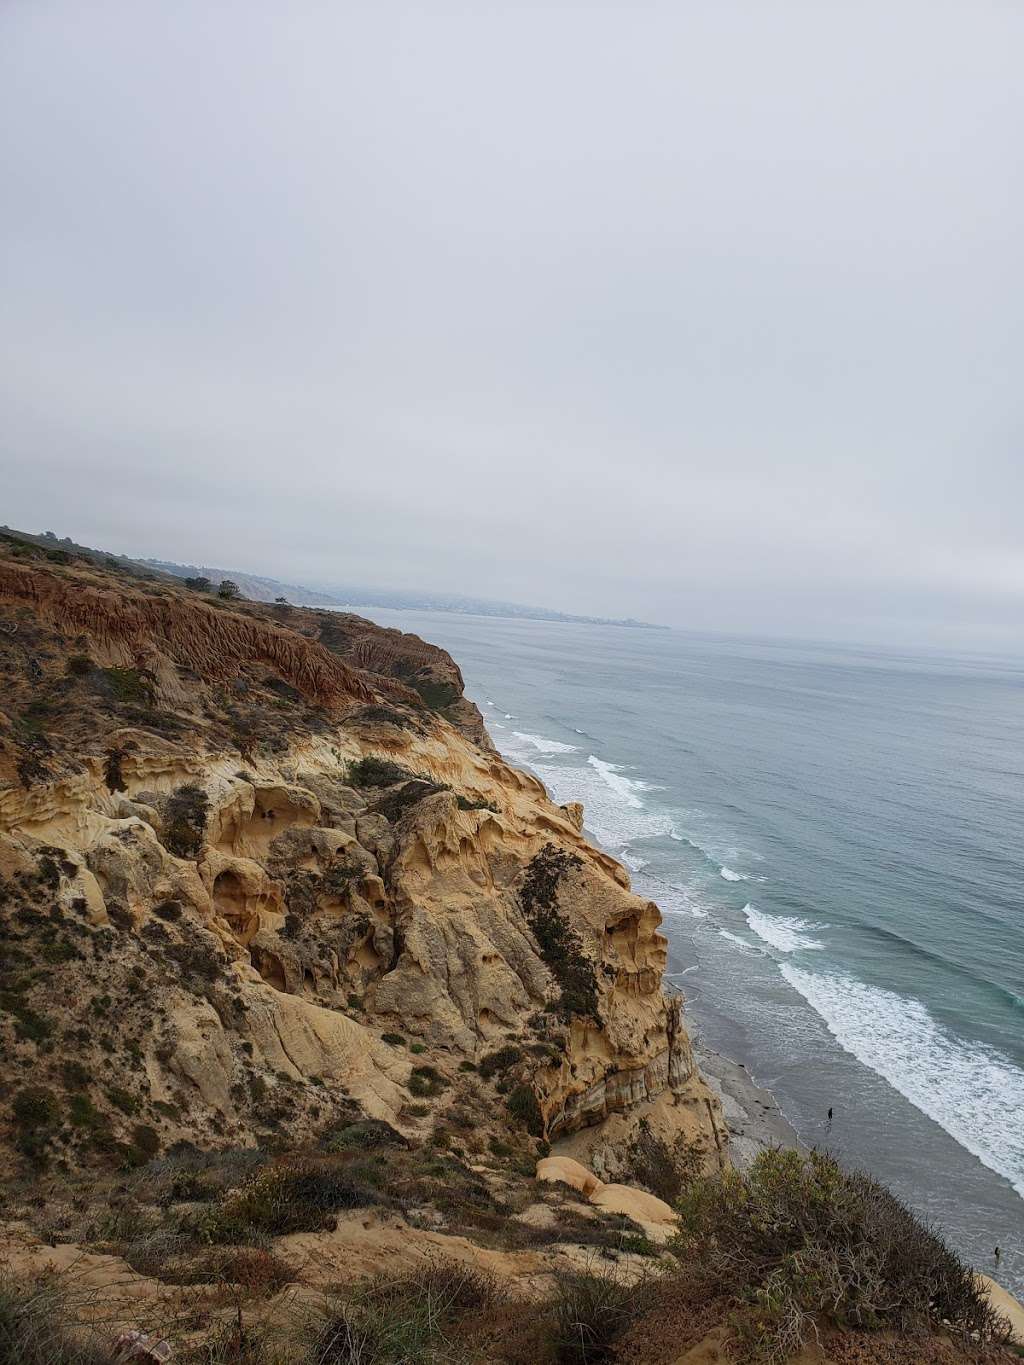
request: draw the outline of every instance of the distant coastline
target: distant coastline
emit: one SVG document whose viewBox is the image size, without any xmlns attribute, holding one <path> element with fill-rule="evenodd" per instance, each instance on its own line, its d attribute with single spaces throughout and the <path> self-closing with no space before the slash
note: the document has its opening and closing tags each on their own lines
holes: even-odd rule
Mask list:
<svg viewBox="0 0 1024 1365">
<path fill-rule="evenodd" d="M 45 550 L 50 557 L 66 562 L 82 560 L 125 568 L 144 577 L 207 580 L 207 587 L 229 580 L 246 600 L 356 612 L 371 609 L 412 610 L 451 613 L 462 615 L 666 631 L 671 627 L 630 618 L 608 618 L 568 613 L 506 601 L 448 593 L 367 588 L 362 586 L 324 584 L 300 585 L 240 570 L 138 557 L 90 547 L 50 531 L 35 533 L 27 532 L 0 525 L 0 538 L 12 543 L 25 542 Z"/>
<path fill-rule="evenodd" d="M 607 618 L 569 613 L 500 600 L 439 592 L 381 589 L 350 585 L 318 584 L 310 586 L 293 584 L 236 570 L 150 559 L 139 561 L 151 569 L 180 578 L 203 576 L 215 584 L 226 578 L 237 584 L 242 595 L 251 600 L 268 602 L 285 598 L 292 604 L 358 612 L 369 608 L 441 612 L 483 617 L 546 621 L 564 624 L 583 624 L 649 630 L 669 630 L 668 626 L 627 618 Z"/>
<path fill-rule="evenodd" d="M 564 613 L 553 610 L 488 599 L 466 597 L 458 594 L 416 593 L 356 589 L 338 590 L 338 596 L 347 591 L 344 607 L 355 610 L 369 608 L 432 611 L 472 616 L 606 626 L 635 629 L 668 631 L 670 627 L 629 618 L 610 618 Z"/>
</svg>

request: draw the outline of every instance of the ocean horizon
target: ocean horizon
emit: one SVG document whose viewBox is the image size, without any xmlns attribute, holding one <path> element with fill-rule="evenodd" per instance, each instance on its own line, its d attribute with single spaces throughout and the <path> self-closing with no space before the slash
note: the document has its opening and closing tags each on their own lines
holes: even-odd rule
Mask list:
<svg viewBox="0 0 1024 1365">
<path fill-rule="evenodd" d="M 971 1262 L 1020 1293 L 1024 1282 L 1024 852 L 1018 831 L 1024 788 L 1024 660 L 989 655 L 658 632 L 384 609 L 366 614 L 443 646 L 453 655 L 501 753 L 541 777 L 555 802 L 583 801 L 587 833 L 630 868 L 634 889 L 659 903 L 670 948 L 669 984 L 683 994 L 692 1032 L 740 1063 L 773 1094 L 805 1144 L 825 1147 L 887 1183 Z"/>
</svg>

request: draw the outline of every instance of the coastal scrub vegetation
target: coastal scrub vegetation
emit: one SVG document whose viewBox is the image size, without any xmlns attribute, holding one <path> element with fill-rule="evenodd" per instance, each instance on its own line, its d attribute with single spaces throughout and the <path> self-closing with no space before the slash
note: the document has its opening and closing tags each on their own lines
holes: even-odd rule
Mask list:
<svg viewBox="0 0 1024 1365">
<path fill-rule="evenodd" d="M 692 1181 L 678 1202 L 682 1225 L 673 1248 L 685 1266 L 693 1267 L 708 1297 L 726 1295 L 747 1308 L 737 1328 L 742 1356 L 782 1362 L 816 1335 L 820 1318 L 846 1329 L 917 1334 L 944 1328 L 966 1341 L 989 1341 L 998 1335 L 1000 1323 L 972 1271 L 889 1190 L 864 1173 L 844 1171 L 832 1156 L 818 1151 L 806 1156 L 790 1149 L 763 1152 L 745 1175 L 733 1170 Z"/>
<path fill-rule="evenodd" d="M 321 1365 L 667 1365 L 716 1331 L 724 1360 L 780 1363 L 819 1338 L 828 1359 L 951 1360 L 937 1345 L 937 1334 L 951 1336 L 987 1365 L 1010 1360 L 999 1348 L 1000 1324 L 968 1270 L 888 1192 L 864 1176 L 843 1172 L 831 1157 L 784 1152 L 763 1153 L 749 1173 L 695 1179 L 680 1198 L 682 1229 L 668 1251 L 649 1244 L 638 1227 L 619 1216 L 582 1217 L 555 1190 L 546 1193 L 552 1222 L 534 1226 L 511 1216 L 537 1197 L 537 1188 L 499 1191 L 441 1141 L 441 1131 L 419 1146 L 381 1121 L 352 1118 L 353 1109 L 322 1133 L 320 1149 L 278 1156 L 253 1150 L 213 1153 L 184 1150 L 120 1178 L 111 1198 L 89 1209 L 68 1205 L 49 1229 L 53 1241 L 83 1241 L 182 1295 L 146 1328 L 174 1339 L 204 1293 L 229 1311 L 213 1317 L 201 1345 L 186 1348 L 182 1362 Z M 295 1232 L 331 1229 L 340 1214 L 369 1209 L 431 1228 L 441 1216 L 445 1230 L 478 1245 L 514 1251 L 573 1244 L 590 1251 L 583 1266 L 552 1265 L 549 1289 L 524 1313 L 520 1292 L 473 1265 L 436 1256 L 410 1269 L 340 1288 L 330 1287 L 300 1310 L 274 1295 L 306 1278 L 304 1265 L 272 1239 Z M 83 1300 L 74 1275 L 19 1279 L 0 1273 L 0 1359 L 39 1365 L 110 1365 L 110 1345 L 95 1303 Z M 885 1338 L 871 1333 L 895 1332 L 921 1342 L 921 1355 L 886 1354 Z M 451 1112 L 449 1134 L 463 1121 Z"/>
<path fill-rule="evenodd" d="M 205 793 L 196 785 L 183 785 L 172 794 L 166 804 L 163 841 L 170 852 L 177 857 L 195 859 L 200 853 L 206 828 L 209 802 Z"/>
<path fill-rule="evenodd" d="M 21 1281 L 9 1271 L 0 1267 L 0 1361 L 21 1365 L 114 1365 L 114 1357 L 98 1342 L 90 1340 L 81 1325 L 87 1305 L 81 1301 L 88 1292 L 80 1290 L 74 1295 L 70 1278 L 50 1276 L 33 1281 Z"/>
<path fill-rule="evenodd" d="M 549 843 L 536 854 L 529 864 L 520 893 L 520 902 L 527 921 L 536 939 L 542 956 L 559 987 L 558 1011 L 566 1020 L 575 1015 L 597 1018 L 598 1008 L 597 978 L 593 962 L 584 951 L 582 940 L 558 908 L 557 897 L 560 882 L 571 871 L 582 866 L 582 860 L 576 855 Z"/>
<path fill-rule="evenodd" d="M 629 1146 L 627 1154 L 631 1179 L 668 1203 L 674 1204 L 700 1174 L 703 1167 L 703 1154 L 680 1133 L 670 1147 L 651 1127 L 647 1119 L 643 1118 L 639 1122 L 636 1135 Z"/>
<path fill-rule="evenodd" d="M 405 768 L 391 760 L 373 755 L 369 755 L 349 763 L 347 773 L 348 782 L 353 786 L 359 788 L 385 786 L 408 780 L 412 775 Z"/>
<path fill-rule="evenodd" d="M 456 1340 L 461 1325 L 504 1302 L 505 1294 L 499 1282 L 491 1275 L 452 1260 L 439 1258 L 429 1260 L 414 1272 L 396 1277 L 378 1277 L 351 1295 L 334 1299 L 315 1330 L 308 1365 L 417 1365 L 428 1362 L 469 1360 L 469 1355 Z"/>
<path fill-rule="evenodd" d="M 411 684 L 428 708 L 440 711 L 446 709 L 459 699 L 461 694 L 456 686 L 448 681 L 426 680 L 415 679 Z"/>
</svg>

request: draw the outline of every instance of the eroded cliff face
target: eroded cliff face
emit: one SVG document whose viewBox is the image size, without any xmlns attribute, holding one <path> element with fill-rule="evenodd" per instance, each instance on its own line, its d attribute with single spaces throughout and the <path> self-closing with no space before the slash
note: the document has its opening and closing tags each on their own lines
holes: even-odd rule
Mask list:
<svg viewBox="0 0 1024 1365">
<path fill-rule="evenodd" d="M 204 601 L 173 587 L 142 585 L 96 570 L 0 560 L 0 651 L 5 687 L 0 733 L 0 1047 L 6 1095 L 40 1089 L 54 1101 L 33 1133 L 9 1106 L 7 1136 L 22 1155 L 81 1164 L 111 1151 L 141 1156 L 185 1140 L 207 1147 L 308 1137 L 341 1100 L 413 1136 L 436 1129 L 456 1102 L 481 1135 L 516 1130 L 533 1140 L 575 1144 L 601 1174 L 610 1175 L 641 1117 L 667 1138 L 683 1134 L 717 1162 L 724 1140 L 717 1105 L 695 1068 L 679 1004 L 661 989 L 667 951 L 656 906 L 631 892 L 626 870 L 583 838 L 581 808 L 554 806 L 539 782 L 497 756 L 451 658 L 423 641 L 343 614 Z"/>
</svg>

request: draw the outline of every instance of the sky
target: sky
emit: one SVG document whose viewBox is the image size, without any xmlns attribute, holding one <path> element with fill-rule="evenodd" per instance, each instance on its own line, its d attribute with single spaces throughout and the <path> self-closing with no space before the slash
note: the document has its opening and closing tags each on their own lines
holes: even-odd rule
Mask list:
<svg viewBox="0 0 1024 1365">
<path fill-rule="evenodd" d="M 1024 648 L 1024 7 L 1015 0 L 858 0 L 857 4 L 750 0 L 543 0 L 361 0 L 0 0 L 0 521 L 130 553 L 262 572 L 294 582 L 452 591 L 707 630 L 992 648 Z"/>
</svg>

